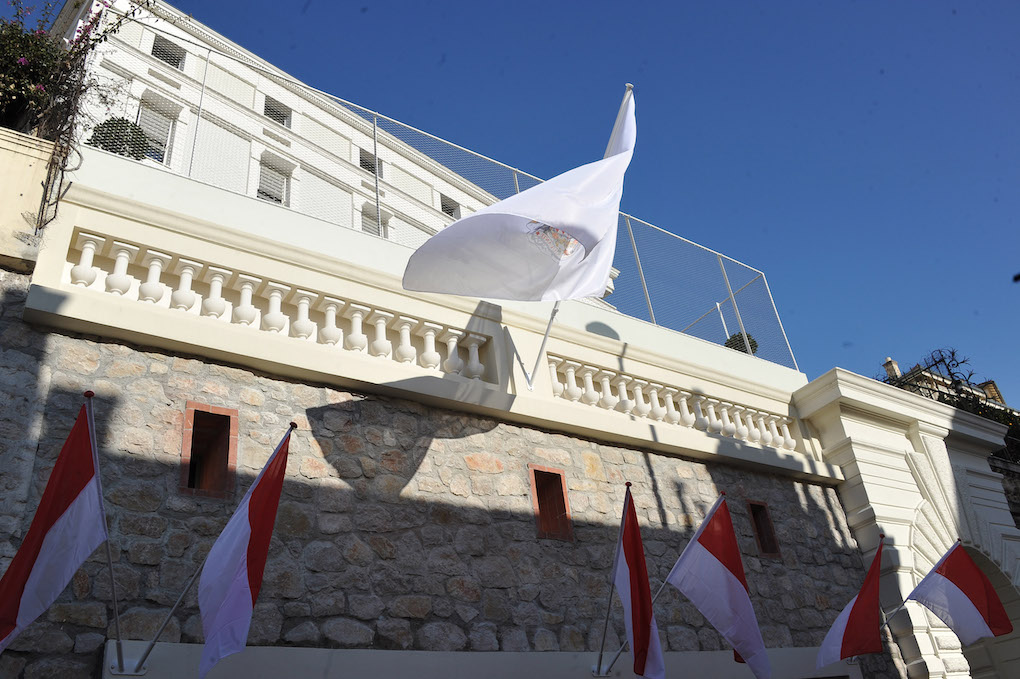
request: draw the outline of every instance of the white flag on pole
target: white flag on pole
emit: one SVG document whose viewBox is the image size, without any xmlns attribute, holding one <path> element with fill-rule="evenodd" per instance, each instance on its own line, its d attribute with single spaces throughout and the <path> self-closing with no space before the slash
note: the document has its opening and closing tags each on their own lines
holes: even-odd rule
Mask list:
<svg viewBox="0 0 1020 679">
<path fill-rule="evenodd" d="M 410 290 L 512 300 L 553 301 L 604 295 L 615 251 L 617 226 L 625 172 L 630 163 L 636 138 L 635 109 L 632 88 L 628 85 L 604 158 L 569 171 L 461 219 L 434 235 L 411 256 L 403 277 L 403 288 Z"/>
</svg>

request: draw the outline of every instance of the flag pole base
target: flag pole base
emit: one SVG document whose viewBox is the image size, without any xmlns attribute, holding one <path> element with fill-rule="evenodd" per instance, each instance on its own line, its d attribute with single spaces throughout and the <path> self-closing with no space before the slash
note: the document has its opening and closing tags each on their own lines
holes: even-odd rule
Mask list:
<svg viewBox="0 0 1020 679">
<path fill-rule="evenodd" d="M 137 658 L 125 657 L 125 667 L 118 670 L 116 661 L 109 663 L 109 670 L 108 674 L 111 676 L 119 676 L 130 677 L 145 676 L 147 673 L 147 664 L 144 664 L 137 672 L 133 669 L 137 662 Z"/>
<path fill-rule="evenodd" d="M 593 665 L 591 668 L 591 676 L 594 677 L 601 678 L 608 677 L 612 676 L 610 672 L 611 672 L 611 668 L 606 669 L 604 673 L 602 673 L 597 665 Z"/>
</svg>

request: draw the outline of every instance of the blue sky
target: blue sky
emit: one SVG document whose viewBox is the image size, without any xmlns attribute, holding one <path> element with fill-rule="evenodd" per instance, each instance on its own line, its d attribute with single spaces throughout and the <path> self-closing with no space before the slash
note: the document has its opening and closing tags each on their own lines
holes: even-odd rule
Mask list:
<svg viewBox="0 0 1020 679">
<path fill-rule="evenodd" d="M 601 156 L 626 81 L 635 83 L 639 133 L 622 209 L 764 271 L 802 370 L 812 379 L 836 365 L 871 377 L 889 354 L 907 368 L 934 347 L 953 346 L 970 358 L 978 376 L 996 379 L 1008 402 L 1020 407 L 1020 285 L 1010 282 L 1020 265 L 1020 4 L 1013 2 L 602 2 L 377 2 L 177 0 L 174 5 L 305 82 L 545 178 Z"/>
</svg>

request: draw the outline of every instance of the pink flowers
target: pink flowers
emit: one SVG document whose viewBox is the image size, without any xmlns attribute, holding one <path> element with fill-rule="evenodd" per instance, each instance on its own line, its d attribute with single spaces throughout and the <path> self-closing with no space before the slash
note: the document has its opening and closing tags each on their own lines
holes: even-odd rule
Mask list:
<svg viewBox="0 0 1020 679">
<path fill-rule="evenodd" d="M 36 85 L 35 86 L 35 90 L 43 92 L 45 92 L 45 88 L 43 84 L 38 84 Z"/>
<path fill-rule="evenodd" d="M 22 66 L 27 66 L 28 62 L 27 58 L 23 57 L 19 57 L 21 58 L 17 59 L 17 63 Z"/>
</svg>

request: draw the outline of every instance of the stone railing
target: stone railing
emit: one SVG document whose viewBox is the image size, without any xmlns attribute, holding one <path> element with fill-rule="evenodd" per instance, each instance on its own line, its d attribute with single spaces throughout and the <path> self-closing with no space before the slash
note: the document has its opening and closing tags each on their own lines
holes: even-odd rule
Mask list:
<svg viewBox="0 0 1020 679">
<path fill-rule="evenodd" d="M 795 450 L 797 442 L 791 434 L 792 418 L 749 407 L 613 371 L 597 366 L 583 364 L 563 357 L 548 355 L 550 379 L 554 396 L 609 411 L 615 411 L 635 417 L 673 424 L 778 449 Z"/>
<path fill-rule="evenodd" d="M 75 286 L 165 308 L 170 312 L 180 312 L 208 318 L 210 322 L 228 323 L 291 338 L 295 341 L 334 346 L 338 351 L 357 352 L 442 373 L 495 382 L 485 364 L 485 349 L 490 336 L 379 308 L 359 301 L 339 298 L 327 291 L 303 289 L 283 282 L 229 269 L 183 255 L 162 252 L 140 245 L 80 231 L 75 237 L 69 261 L 68 280 Z M 436 348 L 444 347 L 445 359 Z"/>
</svg>

